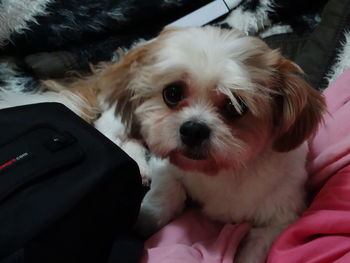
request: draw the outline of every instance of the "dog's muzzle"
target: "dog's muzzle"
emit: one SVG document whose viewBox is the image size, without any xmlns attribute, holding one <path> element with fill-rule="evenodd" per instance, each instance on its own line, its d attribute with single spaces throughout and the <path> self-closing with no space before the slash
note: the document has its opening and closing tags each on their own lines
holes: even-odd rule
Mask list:
<svg viewBox="0 0 350 263">
<path fill-rule="evenodd" d="M 209 127 L 204 123 L 196 121 L 185 121 L 181 126 L 179 131 L 180 133 L 181 141 L 187 146 L 191 148 L 198 147 L 202 145 L 205 141 L 209 139 L 211 131 Z"/>
</svg>

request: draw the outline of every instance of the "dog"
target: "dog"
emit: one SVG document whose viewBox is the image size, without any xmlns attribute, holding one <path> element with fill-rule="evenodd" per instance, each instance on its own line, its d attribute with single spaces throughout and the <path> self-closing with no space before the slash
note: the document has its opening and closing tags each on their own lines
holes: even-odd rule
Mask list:
<svg viewBox="0 0 350 263">
<path fill-rule="evenodd" d="M 274 240 L 285 228 L 296 220 L 306 207 L 304 184 L 308 175 L 305 167 L 308 148 L 306 141 L 316 130 L 325 108 L 325 102 L 321 93 L 310 87 L 304 79 L 302 70 L 295 64 L 282 56 L 278 50 L 272 50 L 260 39 L 244 35 L 238 31 L 209 26 L 188 28 L 166 28 L 155 38 L 131 50 L 118 62 L 105 64 L 96 70 L 93 75 L 64 85 L 49 81 L 45 83 L 45 87 L 52 90 L 60 90 L 62 86 L 85 99 L 86 103 L 93 106 L 104 104 L 112 107 L 109 116 L 121 115 L 118 121 L 124 125 L 123 130 L 128 135 L 126 140 L 136 141 L 140 148 L 146 148 L 154 156 L 144 169 L 151 179 L 151 186 L 142 203 L 137 228 L 141 233 L 148 235 L 161 228 L 182 211 L 188 198 L 197 202 L 205 215 L 215 220 L 228 223 L 250 222 L 253 226 L 236 255 L 235 262 L 242 263 L 264 262 Z M 89 116 L 86 112 L 89 107 L 85 106 L 83 111 Z M 146 161 L 140 160 L 144 168 Z"/>
<path fill-rule="evenodd" d="M 264 262 L 274 240 L 287 226 L 294 222 L 305 208 L 305 191 L 307 146 L 306 141 L 315 131 L 322 118 L 325 104 L 322 94 L 309 86 L 302 76 L 303 72 L 298 66 L 285 58 L 276 50 L 271 50 L 262 40 L 244 35 L 234 30 L 227 30 L 208 26 L 201 28 L 167 28 L 155 39 L 130 51 L 121 62 L 106 68 L 100 76 L 108 99 L 113 105 L 117 102 L 117 112 L 121 114 L 128 131 L 145 144 L 152 154 L 164 161 L 150 163 L 149 172 L 152 178 L 151 188 L 143 200 L 137 228 L 145 234 L 152 233 L 166 224 L 182 211 L 188 197 L 198 202 L 204 214 L 213 219 L 223 222 L 251 222 L 253 226 L 240 249 L 234 262 L 244 263 Z"/>
</svg>

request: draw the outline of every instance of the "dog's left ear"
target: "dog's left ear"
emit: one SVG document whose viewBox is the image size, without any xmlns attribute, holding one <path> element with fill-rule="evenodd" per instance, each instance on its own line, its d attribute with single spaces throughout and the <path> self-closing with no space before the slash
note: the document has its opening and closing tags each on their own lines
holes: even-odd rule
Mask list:
<svg viewBox="0 0 350 263">
<path fill-rule="evenodd" d="M 318 91 L 312 88 L 303 78 L 303 71 L 297 65 L 281 56 L 276 66 L 277 82 L 276 87 L 277 85 L 278 94 L 275 99 L 276 104 L 274 108 L 275 116 L 275 122 L 277 126 L 277 137 L 274 144 L 274 149 L 281 152 L 289 151 L 297 147 L 313 133 L 322 119 L 322 115 L 325 108 L 325 101 L 323 95 Z"/>
<path fill-rule="evenodd" d="M 138 97 L 136 93 L 136 87 L 139 79 L 142 79 L 142 74 L 144 74 L 142 70 L 144 66 L 150 63 L 148 54 L 151 54 L 150 49 L 153 43 L 146 43 L 129 51 L 127 54 L 122 57 L 120 61 L 104 66 L 100 71 L 98 75 L 98 85 L 102 91 L 106 99 L 111 105 L 116 104 L 116 113 L 121 116 L 123 122 L 128 130 L 129 134 L 133 132 L 134 127 L 138 127 L 137 121 L 134 117 L 134 113 L 137 106 L 141 104 L 142 97 Z"/>
</svg>

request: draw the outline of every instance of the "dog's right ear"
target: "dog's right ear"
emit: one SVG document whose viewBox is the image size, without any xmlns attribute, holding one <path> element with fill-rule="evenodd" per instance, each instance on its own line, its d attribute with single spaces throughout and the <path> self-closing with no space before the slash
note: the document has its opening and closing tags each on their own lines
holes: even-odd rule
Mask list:
<svg viewBox="0 0 350 263">
<path fill-rule="evenodd" d="M 153 45 L 151 41 L 147 43 L 142 45 L 131 50 L 125 55 L 121 59 L 119 62 L 106 65 L 99 71 L 97 83 L 107 101 L 112 105 L 116 103 L 116 113 L 122 117 L 122 121 L 126 125 L 128 133 L 135 125 L 134 111 L 142 102 L 142 97 L 136 96 L 138 80 L 142 75 L 142 71 L 145 66 L 150 63 L 150 53 Z"/>
</svg>

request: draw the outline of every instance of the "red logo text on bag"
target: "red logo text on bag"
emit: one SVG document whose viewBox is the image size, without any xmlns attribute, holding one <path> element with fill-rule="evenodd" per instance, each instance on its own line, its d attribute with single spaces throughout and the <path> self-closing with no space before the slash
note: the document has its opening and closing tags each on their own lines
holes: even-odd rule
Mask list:
<svg viewBox="0 0 350 263">
<path fill-rule="evenodd" d="M 26 158 L 30 155 L 29 154 L 28 152 L 25 152 L 21 154 L 16 157 L 13 158 L 9 160 L 2 164 L 0 164 L 0 172 L 9 167 L 17 163 L 17 162 Z"/>
</svg>

